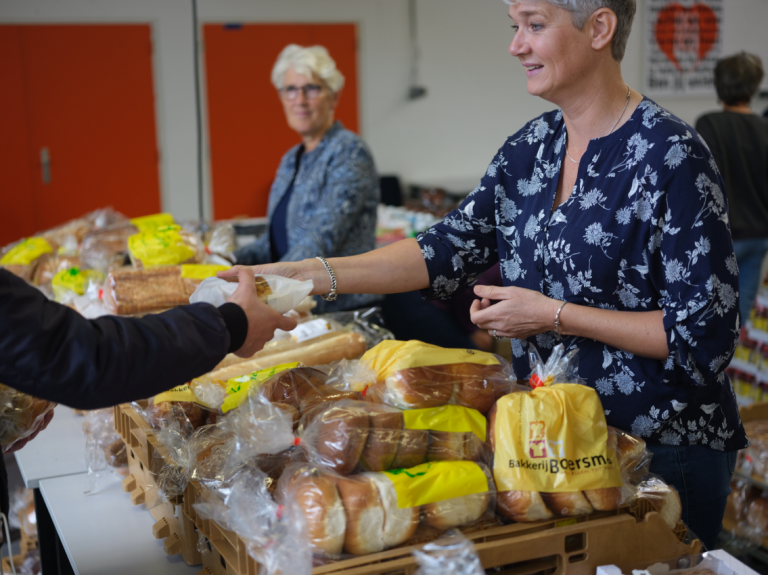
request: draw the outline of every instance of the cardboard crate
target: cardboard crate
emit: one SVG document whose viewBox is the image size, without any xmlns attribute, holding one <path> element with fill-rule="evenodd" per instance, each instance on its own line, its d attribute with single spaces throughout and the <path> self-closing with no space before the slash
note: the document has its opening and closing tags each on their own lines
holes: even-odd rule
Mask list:
<svg viewBox="0 0 768 575">
<path fill-rule="evenodd" d="M 632 507 L 583 517 L 532 523 L 520 523 L 495 527 L 465 534 L 474 544 L 485 569 L 503 567 L 500 572 L 521 575 L 525 573 L 544 572 L 548 574 L 593 574 L 598 566 L 623 561 L 638 562 L 659 557 L 672 557 L 700 553 L 700 541 L 684 544 L 687 530 L 681 522 L 675 530 L 670 529 L 646 500 Z M 208 541 L 210 552 L 203 553 L 203 569 L 198 575 L 263 575 L 263 571 L 248 553 L 245 543 L 237 534 L 222 528 L 213 521 L 201 519 L 194 511 L 192 503 L 199 488 L 191 483 L 192 490 L 185 498 L 184 509 Z M 397 548 L 374 554 L 344 560 L 313 568 L 312 575 L 414 575 L 417 566 L 411 554 L 420 545 Z"/>
<path fill-rule="evenodd" d="M 182 497 L 177 497 L 167 502 L 162 502 L 156 489 L 157 481 L 157 474 L 167 459 L 167 453 L 163 445 L 158 442 L 148 424 L 130 404 L 115 405 L 115 428 L 126 445 L 127 451 L 129 474 L 122 482 L 123 490 L 127 492 L 133 505 L 144 505 L 156 521 L 153 527 L 154 538 L 164 540 L 163 547 L 168 555 L 181 554 L 183 560 L 190 565 L 199 565 L 203 561 L 197 547 L 199 536 L 192 521 L 182 512 Z M 142 408 L 146 406 L 146 402 L 139 402 Z"/>
</svg>

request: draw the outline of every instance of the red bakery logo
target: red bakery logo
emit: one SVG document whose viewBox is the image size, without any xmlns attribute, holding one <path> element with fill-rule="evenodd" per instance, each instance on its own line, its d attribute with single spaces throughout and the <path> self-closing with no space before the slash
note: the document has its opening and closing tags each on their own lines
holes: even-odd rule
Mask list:
<svg viewBox="0 0 768 575">
<path fill-rule="evenodd" d="M 703 3 L 696 3 L 689 7 L 684 6 L 676 2 L 671 2 L 660 10 L 655 26 L 655 39 L 659 47 L 676 69 L 682 72 L 684 67 L 683 62 L 692 63 L 693 68 L 697 67 L 707 54 L 715 45 L 719 32 L 719 25 L 717 15 L 709 6 Z"/>
<path fill-rule="evenodd" d="M 545 430 L 546 428 L 544 421 L 531 421 L 529 424 L 529 440 L 528 444 L 529 448 L 529 457 L 532 459 L 547 458 L 547 450 Z"/>
</svg>

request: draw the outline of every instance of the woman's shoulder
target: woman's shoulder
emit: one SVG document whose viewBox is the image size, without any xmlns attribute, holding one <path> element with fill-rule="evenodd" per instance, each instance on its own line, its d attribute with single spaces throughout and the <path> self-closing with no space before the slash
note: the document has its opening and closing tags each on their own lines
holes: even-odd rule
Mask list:
<svg viewBox="0 0 768 575">
<path fill-rule="evenodd" d="M 551 142 L 560 135 L 563 118 L 562 110 L 556 109 L 542 114 L 526 123 L 522 128 L 505 140 L 502 150 L 512 148 L 516 154 L 520 154 L 524 149 L 529 148 L 532 153 L 537 154 L 541 144 L 547 144 Z"/>
<path fill-rule="evenodd" d="M 665 163 L 671 153 L 684 150 L 688 156 L 694 158 L 703 154 L 708 158 L 711 154 L 707 145 L 694 127 L 661 106 L 649 98 L 645 97 L 633 114 L 633 124 L 635 133 L 649 144 L 648 149 L 655 146 L 654 154 L 665 156 Z"/>
</svg>

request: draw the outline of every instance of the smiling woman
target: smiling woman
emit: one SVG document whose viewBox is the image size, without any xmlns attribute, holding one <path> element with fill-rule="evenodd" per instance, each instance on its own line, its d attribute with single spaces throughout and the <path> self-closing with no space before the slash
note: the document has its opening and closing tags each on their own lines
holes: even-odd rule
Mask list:
<svg viewBox="0 0 768 575">
<path fill-rule="evenodd" d="M 534 0 L 511 3 L 509 10 L 515 32 L 509 51 L 526 68 L 528 92 L 554 103 L 558 108 L 533 119 L 503 143 L 476 188 L 456 210 L 415 240 L 406 240 L 360 256 L 330 259 L 339 293 L 389 293 L 421 289 L 426 297 L 447 300 L 474 284 L 481 273 L 499 261 L 504 287 L 474 286 L 475 293 L 483 298 L 472 305 L 472 322 L 496 335 L 511 338 L 515 374 L 524 378 L 530 371 L 526 353 L 534 343 L 545 361 L 557 342 L 579 350 L 579 374 L 600 396 L 608 424 L 644 437 L 654 456 L 650 469 L 678 488 L 687 525 L 710 548 L 719 533 L 737 450 L 748 445 L 726 370 L 739 333 L 737 273 L 721 177 L 710 152 L 695 130 L 628 86 L 622 78 L 620 64 L 635 11 L 635 0 Z M 314 280 L 317 294 L 329 291 L 329 274 L 319 261 L 308 261 L 256 267 L 254 271 Z"/>
</svg>

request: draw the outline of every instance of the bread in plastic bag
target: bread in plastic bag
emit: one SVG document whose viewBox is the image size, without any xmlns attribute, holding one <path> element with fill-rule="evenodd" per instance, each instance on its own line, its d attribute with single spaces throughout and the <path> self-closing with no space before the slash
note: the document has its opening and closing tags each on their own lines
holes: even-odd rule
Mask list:
<svg viewBox="0 0 768 575">
<path fill-rule="evenodd" d="M 402 409 L 424 408 L 445 405 L 451 403 L 472 408 L 484 414 L 488 412 L 497 399 L 511 391 L 515 377 L 510 364 L 502 358 L 489 353 L 472 350 L 442 348 L 412 340 L 407 342 L 395 341 L 383 341 L 363 355 L 360 361 L 368 363 L 376 374 L 376 382 L 366 391 L 366 399 L 375 402 L 386 403 Z"/>
<path fill-rule="evenodd" d="M 306 520 L 311 547 L 315 554 L 338 559 L 342 554 L 363 555 L 379 552 L 404 543 L 416 535 L 420 527 L 435 535 L 452 527 L 470 524 L 492 514 L 493 498 L 493 483 L 488 469 L 473 462 L 440 462 L 424 464 L 411 469 L 386 472 L 368 472 L 342 477 L 320 466 L 301 464 L 290 464 L 279 481 L 276 495 L 278 502 L 295 501 L 301 509 Z"/>
<path fill-rule="evenodd" d="M 260 299 L 279 313 L 286 313 L 300 303 L 313 290 L 313 284 L 311 280 L 301 281 L 274 275 L 261 275 L 255 277 Z M 190 303 L 204 302 L 219 306 L 226 302 L 237 289 L 237 281 L 228 281 L 223 279 L 211 277 L 203 281 L 189 298 Z"/>
<path fill-rule="evenodd" d="M 6 246 L 0 250 L 0 266 L 28 282 L 32 281 L 38 265 L 42 259 L 48 254 L 54 253 L 57 246 L 42 237 L 33 237 L 23 239 Z"/>
<path fill-rule="evenodd" d="M 105 306 L 112 314 L 121 315 L 129 315 L 142 314 L 164 310 L 188 303 L 190 290 L 181 275 L 181 269 L 178 265 L 145 269 L 120 268 L 110 271 L 107 276 L 103 291 L 103 301 Z"/>
<path fill-rule="evenodd" d="M 412 553 L 419 567 L 414 575 L 485 575 L 485 571 L 471 541 L 466 538 L 457 528 L 446 532 L 444 536 L 433 542 L 425 544 L 421 549 L 415 549 Z"/>
<path fill-rule="evenodd" d="M 572 517 L 616 509 L 634 494 L 630 474 L 646 468 L 650 458 L 642 441 L 607 426 L 601 403 L 594 390 L 584 385 L 577 375 L 577 349 L 566 351 L 561 344 L 553 349 L 547 363 L 543 362 L 533 345 L 530 352 L 533 390 L 514 392 L 500 399 L 489 414 L 489 435 L 494 454 L 494 475 L 498 491 L 497 510 L 505 518 L 520 522 L 538 521 L 560 516 Z M 619 436 L 624 450 L 618 450 Z"/>
<path fill-rule="evenodd" d="M 35 431 L 45 415 L 55 407 L 55 403 L 25 394 L 0 383 L 0 444 L 6 452 L 16 442 L 29 436 Z"/>
<path fill-rule="evenodd" d="M 128 252 L 134 267 L 141 269 L 162 266 L 174 266 L 184 264 L 202 264 L 205 258 L 205 250 L 201 238 L 196 234 L 190 232 L 175 224 L 171 224 L 144 231 L 140 231 L 128 238 Z"/>
</svg>

